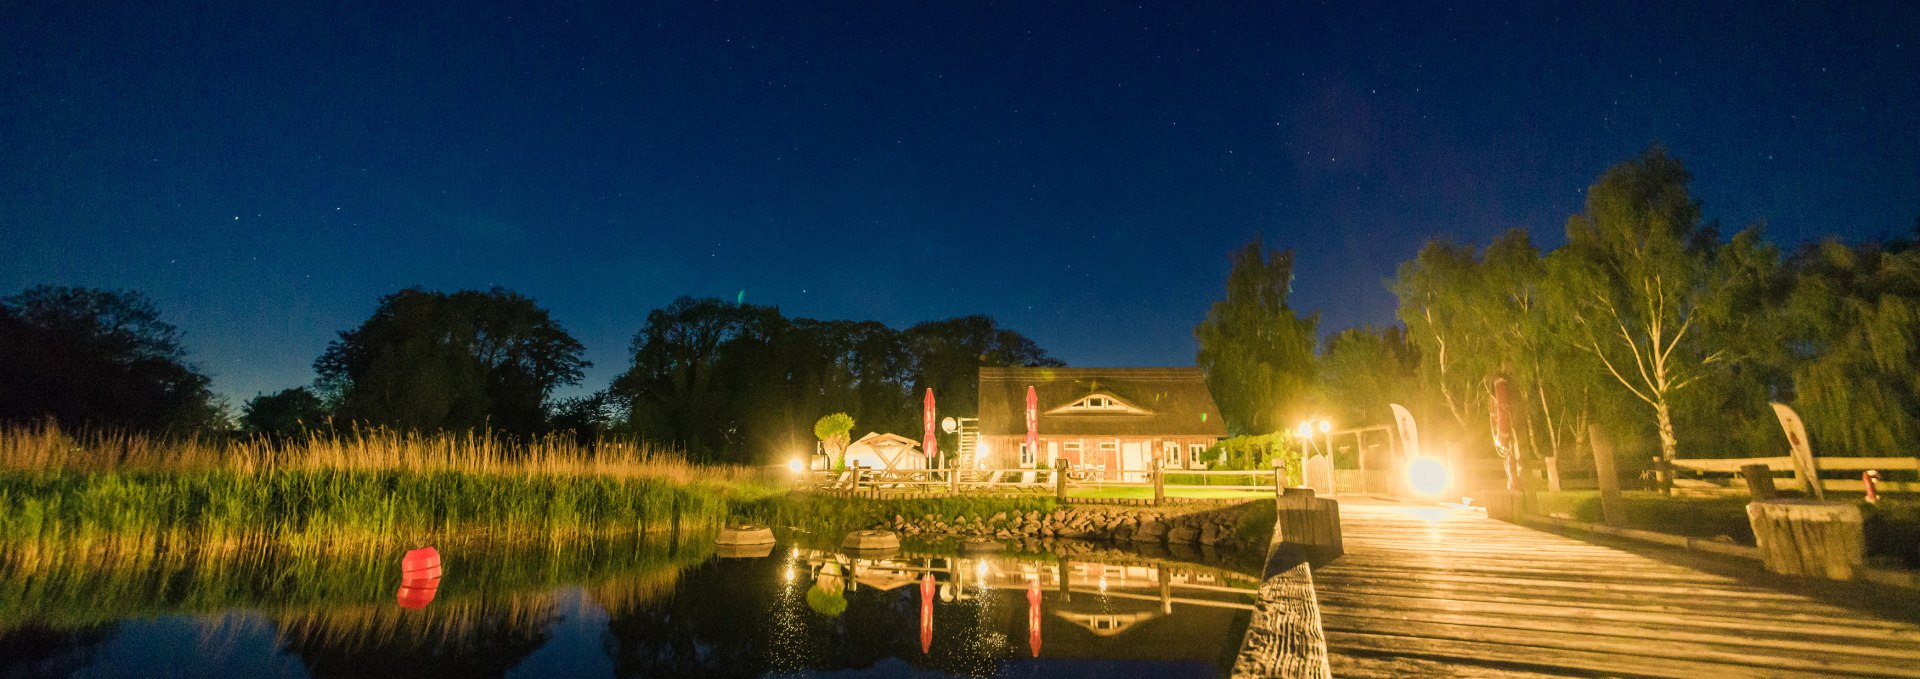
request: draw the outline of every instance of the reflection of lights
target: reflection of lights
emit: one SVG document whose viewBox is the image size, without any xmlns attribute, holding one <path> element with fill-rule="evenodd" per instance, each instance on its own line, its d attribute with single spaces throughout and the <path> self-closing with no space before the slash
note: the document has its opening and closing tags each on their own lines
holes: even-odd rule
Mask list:
<svg viewBox="0 0 1920 679">
<path fill-rule="evenodd" d="M 1100 592 L 1105 593 L 1108 588 L 1108 581 L 1103 575 L 1098 581 L 1098 588 Z"/>
<path fill-rule="evenodd" d="M 984 559 L 976 562 L 975 571 L 976 576 L 980 578 L 984 578 L 987 576 L 989 568 L 987 563 Z"/>
<path fill-rule="evenodd" d="M 786 567 L 784 574 L 785 580 L 789 583 L 793 582 L 796 578 L 796 573 L 794 568 L 790 565 Z"/>
<path fill-rule="evenodd" d="M 788 467 L 792 473 L 798 474 L 804 471 L 804 464 L 802 460 L 798 458 L 794 458 L 789 460 Z"/>
<path fill-rule="evenodd" d="M 790 554 L 790 558 L 798 559 L 800 555 L 800 549 L 796 546 L 791 549 Z"/>
<path fill-rule="evenodd" d="M 1435 497 L 1446 491 L 1451 484 L 1450 472 L 1440 460 L 1428 457 L 1421 457 L 1413 460 L 1407 467 L 1407 478 L 1408 486 L 1414 493 L 1425 496 Z"/>
</svg>

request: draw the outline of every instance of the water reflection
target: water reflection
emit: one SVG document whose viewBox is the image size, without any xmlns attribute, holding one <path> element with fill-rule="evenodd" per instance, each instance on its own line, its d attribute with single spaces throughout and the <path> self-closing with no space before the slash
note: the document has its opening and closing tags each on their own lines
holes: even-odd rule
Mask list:
<svg viewBox="0 0 1920 679">
<path fill-rule="evenodd" d="M 1136 553 L 964 556 L 936 552 L 859 555 L 784 545 L 761 556 L 717 556 L 699 544 L 612 543 L 519 548 L 442 546 L 460 561 L 421 599 L 395 598 L 392 554 L 314 560 L 286 555 L 133 557 L 47 562 L 0 556 L 0 676 L 66 676 L 83 669 L 105 674 L 144 674 L 161 667 L 182 675 L 439 676 L 501 676 L 594 673 L 630 677 L 733 677 L 863 670 L 882 676 L 1088 676 L 1117 673 L 1217 677 L 1231 664 L 1258 583 L 1253 575 L 1221 566 L 1177 562 Z"/>
</svg>

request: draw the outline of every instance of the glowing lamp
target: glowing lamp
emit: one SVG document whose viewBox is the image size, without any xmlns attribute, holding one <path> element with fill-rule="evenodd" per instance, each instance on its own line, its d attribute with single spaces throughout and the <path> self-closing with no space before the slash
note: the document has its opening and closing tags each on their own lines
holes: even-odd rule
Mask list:
<svg viewBox="0 0 1920 679">
<path fill-rule="evenodd" d="M 1407 480 L 1409 489 L 1420 496 L 1437 497 L 1451 486 L 1451 473 L 1440 460 L 1428 457 L 1420 457 L 1411 461 L 1407 468 Z"/>
<path fill-rule="evenodd" d="M 798 458 L 789 459 L 788 468 L 793 473 L 798 474 L 804 471 L 804 464 L 802 460 Z"/>
<path fill-rule="evenodd" d="M 1318 428 L 1321 433 L 1326 433 L 1330 432 L 1330 421 L 1322 419 L 1318 423 Z"/>
</svg>

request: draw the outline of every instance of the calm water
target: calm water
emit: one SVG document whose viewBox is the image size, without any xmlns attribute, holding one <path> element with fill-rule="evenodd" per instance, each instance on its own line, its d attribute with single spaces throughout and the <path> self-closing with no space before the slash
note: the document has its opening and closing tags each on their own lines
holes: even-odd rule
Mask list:
<svg viewBox="0 0 1920 679">
<path fill-rule="evenodd" d="M 614 543 L 552 549 L 443 548 L 447 574 L 433 590 L 400 591 L 398 554 L 312 560 L 279 554 L 59 558 L 15 553 L 0 559 L 0 677 L 119 676 L 510 676 L 731 677 L 736 676 L 1213 677 L 1225 674 L 1248 622 L 1256 578 L 1234 568 L 1111 550 L 1080 554 L 971 557 L 912 550 L 873 559 L 782 544 L 763 555 L 715 555 L 708 546 Z"/>
</svg>

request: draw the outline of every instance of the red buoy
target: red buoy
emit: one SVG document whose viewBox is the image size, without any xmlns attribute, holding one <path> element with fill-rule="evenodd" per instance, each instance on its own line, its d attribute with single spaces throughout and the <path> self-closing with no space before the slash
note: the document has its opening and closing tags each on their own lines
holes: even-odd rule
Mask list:
<svg viewBox="0 0 1920 679">
<path fill-rule="evenodd" d="M 411 583 L 402 585 L 399 589 L 397 595 L 397 603 L 401 608 L 410 609 L 421 609 L 429 605 L 436 595 L 439 582 L 436 578 L 435 580 L 420 581 L 418 585 Z"/>
<path fill-rule="evenodd" d="M 439 579 L 442 575 L 442 566 L 440 554 L 431 546 L 407 551 L 402 559 L 403 581 L 410 582 L 420 582 Z"/>
</svg>

